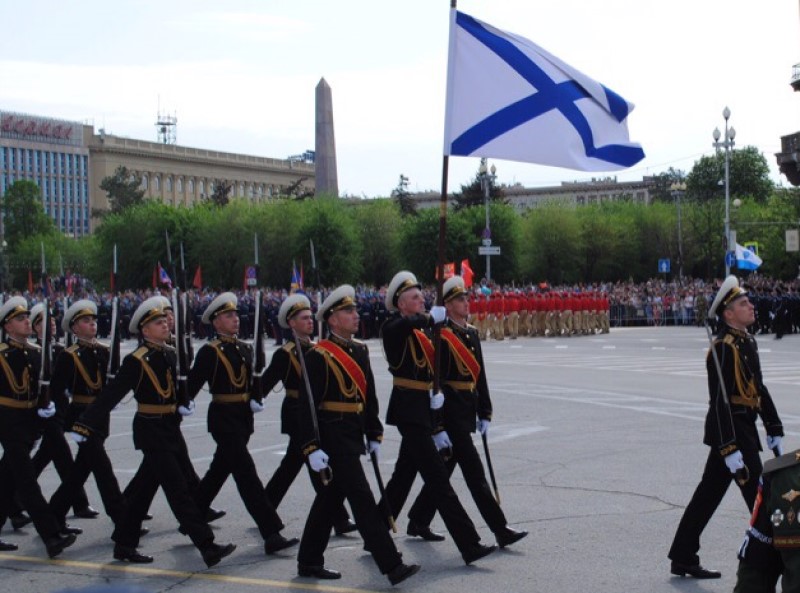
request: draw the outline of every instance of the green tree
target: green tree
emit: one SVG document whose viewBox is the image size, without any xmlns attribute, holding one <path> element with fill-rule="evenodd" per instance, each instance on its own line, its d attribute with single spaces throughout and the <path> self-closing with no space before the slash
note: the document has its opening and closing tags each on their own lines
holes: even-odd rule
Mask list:
<svg viewBox="0 0 800 593">
<path fill-rule="evenodd" d="M 754 146 L 749 146 L 731 152 L 729 165 L 730 197 L 751 198 L 763 204 L 773 191 L 774 185 L 769 177 L 769 167 L 763 154 Z M 694 165 L 686 180 L 687 186 L 687 198 L 692 199 L 708 200 L 724 196 L 725 152 L 717 151 L 714 155 L 701 157 Z"/>
<path fill-rule="evenodd" d="M 45 235 L 57 232 L 54 222 L 44 211 L 40 189 L 36 183 L 28 180 L 19 180 L 10 185 L 2 198 L 2 204 L 4 219 L 4 238 L 11 249 L 24 238 L 36 235 Z"/>
<path fill-rule="evenodd" d="M 485 196 L 485 191 L 482 179 L 483 176 L 479 170 L 469 184 L 465 185 L 462 184 L 460 192 L 453 193 L 454 202 L 453 204 L 456 211 L 461 209 L 484 204 Z M 496 184 L 496 176 L 488 173 L 487 178 L 489 185 L 489 201 L 496 202 L 506 203 L 504 193 L 501 187 Z"/>
<path fill-rule="evenodd" d="M 292 251 L 293 256 L 308 253 L 309 240 L 313 240 L 321 282 L 327 286 L 334 286 L 343 282 L 356 283 L 362 276 L 363 269 L 362 248 L 359 230 L 353 215 L 352 207 L 341 200 L 332 199 L 302 201 L 302 222 L 298 237 Z"/>
<path fill-rule="evenodd" d="M 371 200 L 353 207 L 353 212 L 360 236 L 362 249 L 363 265 L 363 274 L 362 278 L 366 283 L 376 286 L 387 284 L 397 269 L 400 244 L 400 227 L 399 223 L 400 216 L 398 203 L 391 200 Z"/>
<path fill-rule="evenodd" d="M 103 178 L 100 184 L 100 188 L 106 192 L 110 207 L 111 213 L 118 213 L 132 206 L 140 204 L 144 201 L 145 190 L 141 188 L 142 183 L 142 179 L 140 175 L 132 172 L 126 167 L 121 165 L 115 171 L 113 175 Z"/>
<path fill-rule="evenodd" d="M 531 278 L 534 282 L 545 281 L 552 283 L 573 282 L 579 279 L 580 226 L 573 210 L 558 204 L 546 204 L 525 213 L 522 224 L 521 257 L 521 273 L 524 278 Z"/>
<path fill-rule="evenodd" d="M 223 207 L 229 204 L 232 187 L 231 183 L 225 180 L 216 179 L 214 182 L 212 194 L 208 198 L 209 202 L 219 207 Z"/>
</svg>

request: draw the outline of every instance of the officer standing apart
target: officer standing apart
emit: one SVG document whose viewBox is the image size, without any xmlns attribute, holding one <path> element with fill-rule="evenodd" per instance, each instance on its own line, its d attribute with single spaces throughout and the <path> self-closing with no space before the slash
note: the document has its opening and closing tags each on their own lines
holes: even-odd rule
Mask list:
<svg viewBox="0 0 800 593">
<path fill-rule="evenodd" d="M 3 456 L 0 462 L 0 525 L 4 523 L 14 505 L 15 494 L 28 512 L 38 533 L 44 541 L 48 555 L 53 558 L 76 541 L 75 533 L 61 533 L 59 524 L 43 495 L 37 480 L 30 453 L 38 434 L 39 418 L 51 418 L 55 412 L 55 405 L 51 402 L 40 402 L 38 396 L 38 380 L 41 351 L 27 341 L 31 328 L 27 303 L 23 297 L 11 297 L 0 308 L 0 323 L 7 337 L 0 345 L 0 443 L 3 449 Z M 0 542 L 0 548 L 7 551 L 16 549 L 16 545 Z"/>
<path fill-rule="evenodd" d="M 216 297 L 209 305 L 202 318 L 203 324 L 212 324 L 217 338 L 200 347 L 188 377 L 188 397 L 193 409 L 195 398 L 204 384 L 208 383 L 212 399 L 208 409 L 208 429 L 218 446 L 207 472 L 199 484 L 196 501 L 202 512 L 206 510 L 231 473 L 246 508 L 255 521 L 264 540 L 264 553 L 271 554 L 299 543 L 296 538 L 286 539 L 279 532 L 284 526 L 274 508 L 264 497 L 262 484 L 258 476 L 255 464 L 247 448 L 248 442 L 254 431 L 254 414 L 263 412 L 264 407 L 257 383 L 253 383 L 251 376 L 253 353 L 252 347 L 237 338 L 239 328 L 238 299 L 233 293 L 225 292 Z"/>
<path fill-rule="evenodd" d="M 54 400 L 69 399 L 66 417 L 66 426 L 71 426 L 100 394 L 106 381 L 107 366 L 110 354 L 109 349 L 96 341 L 97 327 L 97 305 L 89 300 L 79 300 L 68 308 L 62 321 L 62 328 L 66 334 L 72 332 L 77 339 L 76 343 L 62 352 L 57 359 L 51 382 L 51 393 Z M 78 444 L 78 452 L 72 470 L 53 495 L 50 502 L 53 511 L 63 526 L 70 504 L 79 496 L 90 473 L 94 475 L 107 515 L 116 523 L 125 512 L 125 499 L 121 491 L 110 460 L 104 446 L 104 438 L 98 436 Z M 107 436 L 110 429 L 110 413 L 104 419 L 100 432 Z"/>
<path fill-rule="evenodd" d="M 341 573 L 324 567 L 324 553 L 328 543 L 334 515 L 346 498 L 351 506 L 357 526 L 381 573 L 386 574 L 392 585 L 397 584 L 416 573 L 420 566 L 404 565 L 391 537 L 385 528 L 359 458 L 368 451 L 378 453 L 383 436 L 383 427 L 378 416 L 378 403 L 367 345 L 352 338 L 358 331 L 359 320 L 353 286 L 343 285 L 332 292 L 319 307 L 318 319 L 327 321 L 330 331 L 329 339 L 320 341 L 305 357 L 311 394 L 302 386 L 303 403 L 300 407 L 300 428 L 303 434 L 303 449 L 313 470 L 319 472 L 327 468 L 332 471 L 332 481 L 321 489 L 314 500 L 306 522 L 298 554 L 298 576 L 325 579 L 339 579 Z"/>
<path fill-rule="evenodd" d="M 518 531 L 508 527 L 506 518 L 488 484 L 480 457 L 472 441 L 472 433 L 477 429 L 484 435 L 488 433 L 492 415 L 492 407 L 478 333 L 475 327 L 468 325 L 466 321 L 469 310 L 469 303 L 463 279 L 458 275 L 446 280 L 443 289 L 443 297 L 448 317 L 445 327 L 441 331 L 441 346 L 439 353 L 442 387 L 444 394 L 443 418 L 445 429 L 452 443 L 452 455 L 446 463 L 449 476 L 458 464 L 474 500 L 482 516 L 496 537 L 500 547 L 506 547 L 527 536 L 527 531 Z M 428 530 L 436 509 L 430 486 L 426 484 L 409 512 L 409 522 Z"/>
<path fill-rule="evenodd" d="M 393 313 L 381 328 L 384 350 L 393 379 L 393 386 L 387 413 L 387 423 L 397 426 L 402 438 L 394 472 L 386 487 L 386 497 L 390 508 L 396 516 L 400 513 L 418 472 L 430 490 L 435 505 L 453 538 L 465 562 L 469 564 L 495 551 L 497 546 L 483 546 L 475 527 L 460 502 L 449 481 L 447 469 L 438 451 L 451 445 L 447 432 L 433 420 L 433 412 L 443 407 L 444 399 L 441 393 L 431 396 L 434 351 L 431 341 L 425 331 L 445 320 L 446 312 L 443 306 L 434 306 L 430 314 L 426 314 L 424 299 L 416 278 L 411 272 L 401 271 L 396 274 L 390 283 L 386 295 L 387 309 Z M 410 522 L 407 529 L 408 535 L 419 536 L 428 541 L 440 541 L 445 537 L 434 533 L 426 526 Z"/>
<path fill-rule="evenodd" d="M 234 544 L 220 545 L 215 543 L 213 534 L 189 490 L 187 479 L 191 462 L 183 446 L 179 420 L 176 387 L 176 358 L 174 349 L 167 345 L 170 331 L 160 297 L 153 297 L 140 304 L 131 318 L 129 329 L 132 334 L 140 334 L 143 340 L 139 348 L 125 357 L 116 378 L 108 383 L 100 395 L 87 409 L 72 427 L 77 441 L 107 436 L 103 431 L 109 412 L 132 390 L 137 403 L 137 411 L 133 420 L 133 445 L 144 454 L 140 473 L 141 485 L 128 502 L 128 508 L 122 520 L 117 523 L 112 538 L 115 542 L 114 559 L 137 563 L 150 563 L 154 558 L 139 553 L 136 549 L 139 541 L 142 520 L 151 501 L 150 492 L 154 484 L 161 487 L 176 518 L 199 550 L 207 566 L 213 566 L 236 549 Z"/>
<path fill-rule="evenodd" d="M 754 308 L 735 276 L 729 276 L 723 283 L 709 310 L 709 317 L 716 315 L 719 323 L 719 330 L 713 344 L 721 369 L 722 385 L 713 354 L 709 352 L 706 359 L 710 402 L 705 424 L 704 443 L 711 447 L 701 480 L 684 512 L 668 555 L 671 560 L 671 573 L 682 576 L 687 575 L 697 578 L 720 578 L 720 572 L 702 567 L 699 560 L 700 536 L 723 497 L 735 475 L 748 509 L 752 511 L 763 466 L 759 454 L 761 448 L 755 420 L 760 416 L 766 429 L 768 448 L 780 451 L 783 428 L 771 396 L 763 382 L 756 340 L 746 329 L 755 321 Z"/>
<path fill-rule="evenodd" d="M 262 379 L 262 393 L 267 393 L 273 389 L 278 382 L 282 382 L 285 389 L 285 394 L 281 409 L 281 432 L 289 436 L 289 442 L 283 459 L 265 488 L 265 493 L 271 505 L 277 509 L 300 470 L 307 462 L 302 450 L 303 441 L 299 429 L 299 406 L 303 404 L 299 399 L 301 376 L 301 368 L 298 356 L 303 355 L 313 348 L 312 336 L 314 331 L 314 320 L 309 299 L 303 294 L 294 294 L 287 297 L 281 305 L 278 315 L 278 323 L 283 329 L 292 329 L 292 335 L 286 344 L 275 351 Z M 356 530 L 356 525 L 350 519 L 343 505 L 335 511 L 333 519 L 334 532 L 339 536 Z M 322 484 L 318 472 L 309 469 L 312 485 L 317 493 L 321 492 Z"/>
</svg>

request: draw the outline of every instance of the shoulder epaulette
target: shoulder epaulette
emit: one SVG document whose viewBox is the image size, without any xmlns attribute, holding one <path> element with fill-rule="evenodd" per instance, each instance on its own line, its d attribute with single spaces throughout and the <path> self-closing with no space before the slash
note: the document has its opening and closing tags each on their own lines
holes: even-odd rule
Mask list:
<svg viewBox="0 0 800 593">
<path fill-rule="evenodd" d="M 362 346 L 366 346 L 366 344 L 364 341 L 352 338 L 354 339 L 351 340 L 354 344 Z"/>
<path fill-rule="evenodd" d="M 41 346 L 29 342 L 29 343 L 26 344 L 26 349 L 31 350 L 35 352 L 41 352 Z"/>
<path fill-rule="evenodd" d="M 96 341 L 96 347 L 100 350 L 110 351 L 110 346 L 106 344 L 102 343 L 98 341 L 97 343 Z"/>
<path fill-rule="evenodd" d="M 8 350 L 9 347 L 8 344 L 4 343 L 0 343 L 0 352 L 4 352 L 4 351 Z"/>
<path fill-rule="evenodd" d="M 71 354 L 76 352 L 79 348 L 80 346 L 76 343 L 66 348 L 65 351 Z"/>
<path fill-rule="evenodd" d="M 295 347 L 295 343 L 290 341 L 283 345 L 281 349 L 287 352 L 288 353 L 292 353 Z"/>
<path fill-rule="evenodd" d="M 212 347 L 218 347 L 221 342 L 219 339 L 215 339 L 207 342 L 207 346 L 208 345 Z"/>
<path fill-rule="evenodd" d="M 140 346 L 139 348 L 132 353 L 132 356 L 137 359 L 141 360 L 143 357 L 149 350 L 150 349 L 145 346 Z"/>
</svg>

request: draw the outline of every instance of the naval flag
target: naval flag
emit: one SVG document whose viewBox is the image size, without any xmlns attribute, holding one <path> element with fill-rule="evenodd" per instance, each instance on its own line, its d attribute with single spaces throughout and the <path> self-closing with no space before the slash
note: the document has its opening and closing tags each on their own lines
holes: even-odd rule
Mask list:
<svg viewBox="0 0 800 593">
<path fill-rule="evenodd" d="M 449 47 L 444 155 L 490 157 L 562 167 L 586 171 L 609 171 L 630 167 L 643 159 L 645 155 L 640 145 L 629 140 L 626 118 L 634 106 L 611 90 L 575 69 L 527 39 L 495 28 L 452 8 Z"/>
<path fill-rule="evenodd" d="M 760 257 L 750 250 L 737 243 L 736 244 L 735 255 L 737 268 L 741 270 L 756 270 L 763 263 Z"/>
</svg>

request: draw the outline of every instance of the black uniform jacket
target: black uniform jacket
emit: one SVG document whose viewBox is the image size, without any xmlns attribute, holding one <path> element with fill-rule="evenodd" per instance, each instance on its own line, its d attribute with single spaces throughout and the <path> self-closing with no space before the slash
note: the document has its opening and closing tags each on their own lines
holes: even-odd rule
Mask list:
<svg viewBox="0 0 800 593">
<path fill-rule="evenodd" d="M 262 387 L 263 393 L 268 394 L 278 382 L 282 382 L 286 392 L 281 409 L 281 433 L 286 434 L 295 434 L 298 429 L 298 408 L 300 404 L 299 397 L 301 380 L 301 367 L 295 342 L 290 340 L 282 347 L 275 351 L 262 379 Z M 301 344 L 301 349 L 304 354 L 311 350 L 313 343 L 309 341 Z"/>
<path fill-rule="evenodd" d="M 181 451 L 180 417 L 177 411 L 177 399 L 175 383 L 176 371 L 176 357 L 174 349 L 169 346 L 144 342 L 138 349 L 124 358 L 116 378 L 107 384 L 98 398 L 85 411 L 71 429 L 87 437 L 94 435 L 105 437 L 107 433 L 103 432 L 109 412 L 131 391 L 137 403 L 137 411 L 133 420 L 133 438 L 136 449 L 160 448 L 175 451 Z"/>
<path fill-rule="evenodd" d="M 389 425 L 410 424 L 418 424 L 429 428 L 433 427 L 430 405 L 430 384 L 432 380 L 432 369 L 426 357 L 424 347 L 424 338 L 430 339 L 430 331 L 433 325 L 433 320 L 429 314 L 419 314 L 405 317 L 394 312 L 384 324 L 381 331 L 385 356 L 389 365 L 389 370 L 395 379 L 388 407 L 386 420 Z M 410 388 L 396 383 L 410 381 L 420 384 L 419 388 Z M 421 387 L 429 384 L 427 389 Z"/>
<path fill-rule="evenodd" d="M 378 416 L 379 406 L 375 390 L 375 383 L 370 364 L 368 348 L 364 343 L 356 340 L 345 340 L 333 335 L 329 339 L 343 354 L 344 358 L 337 358 L 323 349 L 325 343 L 316 346 L 306 354 L 307 367 L 320 434 L 320 441 L 314 435 L 310 404 L 305 387 L 301 386 L 299 417 L 302 434 L 303 450 L 306 455 L 321 447 L 328 455 L 359 455 L 365 453 L 365 439 L 372 441 L 382 441 L 383 427 Z M 358 385 L 361 378 L 366 389 L 362 392 Z M 360 411 L 339 411 L 335 409 L 342 404 L 340 409 L 357 410 L 360 406 Z M 353 378 L 353 369 L 358 379 Z"/>
<path fill-rule="evenodd" d="M 0 346 L 0 440 L 19 441 L 32 445 L 38 436 L 38 385 L 41 351 L 38 346 L 7 338 Z"/>
<path fill-rule="evenodd" d="M 720 365 L 728 400 L 726 403 L 712 352 L 708 353 L 706 361 L 709 393 L 709 408 L 705 423 L 704 444 L 715 447 L 723 457 L 743 447 L 761 451 L 761 447 L 756 428 L 756 420 L 760 415 L 768 435 L 783 436 L 783 428 L 771 395 L 763 383 L 757 344 L 755 338 L 749 333 L 732 328 L 723 323 L 713 343 Z"/>
<path fill-rule="evenodd" d="M 442 330 L 441 346 L 439 350 L 441 381 L 442 390 L 445 396 L 444 408 L 444 424 L 446 429 L 474 432 L 476 428 L 476 418 L 491 420 L 492 414 L 492 406 L 484 366 L 479 336 L 476 328 L 470 325 L 462 327 L 449 320 Z M 454 347 L 447 338 L 452 337 L 459 341 L 463 347 Z"/>
<path fill-rule="evenodd" d="M 249 344 L 232 337 L 221 337 L 205 344 L 198 351 L 188 377 L 188 395 L 193 400 L 203 385 L 208 383 L 213 402 L 209 406 L 207 419 L 209 433 L 227 433 L 250 434 L 254 433 L 254 422 L 250 404 L 252 349 Z M 255 399 L 260 400 L 260 394 Z"/>
<path fill-rule="evenodd" d="M 109 348 L 99 343 L 78 340 L 75 344 L 61 351 L 56 359 L 50 386 L 51 400 L 55 403 L 57 411 L 56 417 L 61 406 L 65 406 L 65 426 L 71 426 L 100 394 L 105 383 L 109 356 Z M 106 435 L 109 431 L 109 417 L 107 416 L 101 430 Z"/>
</svg>

